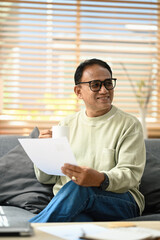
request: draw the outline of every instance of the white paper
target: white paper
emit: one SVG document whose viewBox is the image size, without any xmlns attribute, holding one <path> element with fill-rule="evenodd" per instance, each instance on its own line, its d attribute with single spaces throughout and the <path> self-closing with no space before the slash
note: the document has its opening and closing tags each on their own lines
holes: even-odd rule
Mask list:
<svg viewBox="0 0 160 240">
<path fill-rule="evenodd" d="M 84 233 L 88 235 L 89 234 L 98 234 L 106 230 L 105 229 L 105 228 L 92 224 L 69 224 L 71 225 L 51 226 L 44 226 L 38 227 L 38 229 L 45 232 L 61 238 L 67 240 L 78 240 Z"/>
<path fill-rule="evenodd" d="M 53 175 L 59 175 L 63 176 L 64 175 L 61 171 L 61 167 L 66 163 L 71 163 L 69 164 L 77 165 L 75 158 L 73 154 L 69 143 L 66 137 L 61 137 L 63 138 L 54 139 L 50 138 L 40 139 L 29 139 L 25 138 L 23 139 L 18 139 L 27 154 L 32 161 L 39 169 L 48 174 Z"/>
<path fill-rule="evenodd" d="M 149 239 L 147 238 L 153 239 L 160 236 L 160 231 L 158 230 L 151 229 L 138 227 L 131 227 L 121 228 L 123 227 L 117 228 L 106 228 L 92 224 L 68 224 L 70 225 L 50 226 L 44 226 L 38 227 L 38 229 L 45 232 L 61 238 L 67 240 L 77 240 L 85 234 L 84 239 L 101 240 L 140 240 Z"/>
<path fill-rule="evenodd" d="M 123 227 L 118 228 L 109 228 L 102 232 L 97 234 L 92 233 L 86 235 L 86 238 L 94 240 L 125 240 L 123 239 L 130 240 L 137 240 L 154 239 L 158 237 L 160 237 L 160 231 L 146 228 L 136 227 Z"/>
</svg>

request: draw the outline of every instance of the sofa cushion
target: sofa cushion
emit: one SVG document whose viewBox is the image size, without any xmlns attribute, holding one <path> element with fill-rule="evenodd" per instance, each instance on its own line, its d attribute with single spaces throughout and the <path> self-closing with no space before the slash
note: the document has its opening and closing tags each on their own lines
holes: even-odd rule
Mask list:
<svg viewBox="0 0 160 240">
<path fill-rule="evenodd" d="M 21 138 L 28 138 L 28 136 L 23 136 L 11 135 L 7 136 L 9 135 L 0 135 L 0 158 L 6 154 L 12 149 L 18 145 L 19 144 L 18 137 Z"/>
<path fill-rule="evenodd" d="M 154 214 L 155 213 L 160 213 L 160 186 L 159 182 L 160 176 L 160 158 L 157 157 L 153 154 L 147 151 L 146 154 L 146 164 L 143 176 L 142 177 L 140 188 L 140 190 L 145 197 L 145 209 L 143 213 L 144 215 L 150 213 Z"/>
<path fill-rule="evenodd" d="M 0 185 L 0 205 L 8 205 L 20 207 L 30 211 L 33 213 L 38 213 L 46 206 L 53 196 L 52 191 L 52 185 L 45 185 L 38 182 L 35 175 L 34 170 L 33 164 L 25 152 L 20 144 L 18 145 L 1 158 L 0 159 L 0 180 L 1 184 Z M 34 128 L 34 129 L 30 136 L 32 138 L 37 138 L 39 134 L 38 128 Z"/>
</svg>

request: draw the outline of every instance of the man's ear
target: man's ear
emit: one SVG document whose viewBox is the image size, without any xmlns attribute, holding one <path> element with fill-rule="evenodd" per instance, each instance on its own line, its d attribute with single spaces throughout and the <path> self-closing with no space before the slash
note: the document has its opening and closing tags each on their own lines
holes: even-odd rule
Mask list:
<svg viewBox="0 0 160 240">
<path fill-rule="evenodd" d="M 82 99 L 81 88 L 82 87 L 77 85 L 74 87 L 74 91 L 78 98 L 81 99 Z"/>
</svg>

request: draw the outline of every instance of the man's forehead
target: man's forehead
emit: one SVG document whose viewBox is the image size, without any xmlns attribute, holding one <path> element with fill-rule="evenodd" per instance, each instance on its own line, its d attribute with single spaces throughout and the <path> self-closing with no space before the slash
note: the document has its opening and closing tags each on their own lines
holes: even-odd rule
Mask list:
<svg viewBox="0 0 160 240">
<path fill-rule="evenodd" d="M 108 69 L 101 66 L 97 64 L 89 66 L 88 66 L 84 69 L 82 77 L 95 77 L 93 78 L 103 76 L 106 78 L 107 77 L 111 77 L 111 75 Z"/>
</svg>

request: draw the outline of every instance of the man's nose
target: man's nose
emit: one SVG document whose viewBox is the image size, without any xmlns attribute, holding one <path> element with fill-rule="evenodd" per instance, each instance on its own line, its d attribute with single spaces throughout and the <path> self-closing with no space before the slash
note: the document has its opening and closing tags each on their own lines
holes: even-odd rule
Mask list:
<svg viewBox="0 0 160 240">
<path fill-rule="evenodd" d="M 108 91 L 105 87 L 104 84 L 102 84 L 101 89 L 100 88 L 99 92 L 106 93 Z"/>
</svg>

